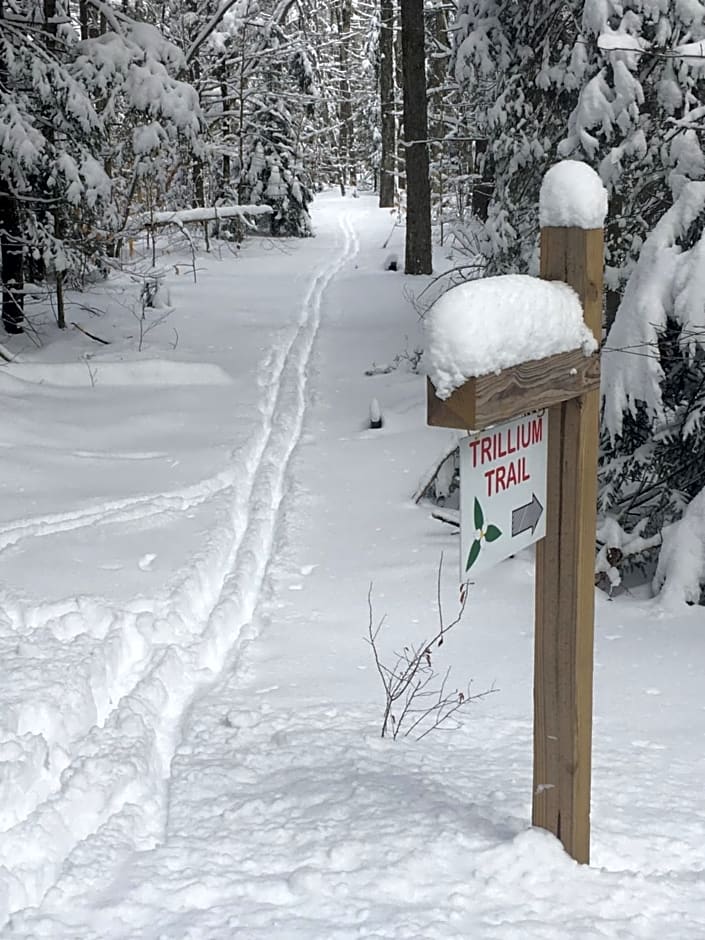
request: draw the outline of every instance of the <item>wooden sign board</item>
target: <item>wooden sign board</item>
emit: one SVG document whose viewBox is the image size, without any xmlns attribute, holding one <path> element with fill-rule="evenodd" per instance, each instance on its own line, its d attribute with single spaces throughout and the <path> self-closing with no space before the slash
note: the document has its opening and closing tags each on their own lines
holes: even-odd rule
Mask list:
<svg viewBox="0 0 705 940">
<path fill-rule="evenodd" d="M 471 378 L 446 399 L 439 399 L 431 382 L 427 378 L 427 422 L 430 426 L 447 427 L 463 430 L 480 430 L 530 411 L 538 411 L 600 388 L 600 367 L 598 355 L 585 356 L 581 349 L 577 349 L 517 365 L 499 372 Z"/>
</svg>

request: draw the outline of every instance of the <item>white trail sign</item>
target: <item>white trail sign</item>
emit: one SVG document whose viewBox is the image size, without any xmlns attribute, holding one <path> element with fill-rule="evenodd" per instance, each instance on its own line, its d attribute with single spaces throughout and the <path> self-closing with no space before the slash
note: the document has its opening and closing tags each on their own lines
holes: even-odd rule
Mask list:
<svg viewBox="0 0 705 940">
<path fill-rule="evenodd" d="M 544 537 L 546 529 L 545 521 L 548 423 L 546 412 L 527 415 L 460 440 L 460 505 L 461 539 L 460 570 L 462 582 Z"/>
</svg>

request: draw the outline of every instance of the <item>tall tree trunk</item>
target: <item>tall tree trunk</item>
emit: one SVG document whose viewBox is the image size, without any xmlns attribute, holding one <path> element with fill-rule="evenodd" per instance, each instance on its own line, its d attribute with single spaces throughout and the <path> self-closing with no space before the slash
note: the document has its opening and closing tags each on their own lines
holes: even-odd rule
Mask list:
<svg viewBox="0 0 705 940">
<path fill-rule="evenodd" d="M 2 322 L 7 333 L 15 334 L 23 332 L 24 310 L 24 289 L 22 228 L 18 202 L 5 179 L 0 179 L 0 263 L 2 267 Z"/>
<path fill-rule="evenodd" d="M 471 207 L 473 215 L 484 222 L 488 220 L 488 211 L 494 184 L 492 173 L 492 162 L 487 139 L 480 139 L 473 142 L 473 171 L 476 175 L 473 182 Z"/>
<path fill-rule="evenodd" d="M 224 114 L 222 129 L 224 140 L 224 149 L 222 154 L 220 196 L 225 199 L 230 192 L 231 172 L 231 158 L 229 150 L 232 133 L 232 116 L 231 112 L 232 104 L 229 91 L 226 66 L 222 65 L 220 69 L 220 83 L 221 105 Z"/>
<path fill-rule="evenodd" d="M 379 190 L 379 207 L 392 207 L 394 203 L 395 177 L 395 156 L 396 134 L 394 68 L 394 0 L 380 0 L 380 36 L 379 41 L 380 63 L 381 148 L 381 156 Z"/>
<path fill-rule="evenodd" d="M 94 31 L 93 28 L 94 13 L 87 0 L 79 0 L 79 12 L 80 34 L 81 40 L 84 41 L 91 37 Z"/>
<path fill-rule="evenodd" d="M 406 156 L 401 130 L 401 122 L 398 117 L 399 111 L 398 93 L 402 91 L 404 85 L 402 39 L 402 29 L 395 29 L 394 40 L 395 99 L 396 137 L 396 180 L 400 190 L 406 190 L 406 172 L 405 168 Z M 406 0 L 399 0 L 400 5 Z"/>
<path fill-rule="evenodd" d="M 338 35 L 338 49 L 340 74 L 339 131 L 340 174 L 341 193 L 345 195 L 345 185 L 348 181 L 354 185 L 356 180 L 352 161 L 353 125 L 353 114 L 350 83 L 349 79 L 350 63 L 349 47 L 351 39 L 352 17 L 352 0 L 340 0 L 336 9 L 336 20 Z"/>
<path fill-rule="evenodd" d="M 440 7 L 433 11 L 427 22 L 428 26 L 426 36 L 428 41 L 427 96 L 429 139 L 429 155 L 431 174 L 431 188 L 436 187 L 441 243 L 443 243 L 443 219 L 445 191 L 445 140 L 448 129 L 446 118 L 446 90 L 450 52 L 449 29 L 446 8 Z"/>
<path fill-rule="evenodd" d="M 200 156 L 195 156 L 192 165 L 192 204 L 193 208 L 206 207 L 205 163 Z M 200 60 L 196 57 L 190 63 L 190 81 L 199 91 L 199 99 L 201 96 L 201 83 L 202 69 Z M 210 252 L 209 223 L 204 221 L 202 225 L 206 250 Z M 190 9 L 195 10 L 195 5 L 191 2 Z"/>
<path fill-rule="evenodd" d="M 43 0 L 43 7 L 45 26 L 47 37 L 47 48 L 51 55 L 55 57 L 57 50 L 57 0 Z M 57 324 L 60 329 L 66 329 L 64 294 L 64 270 L 55 266 L 57 313 Z M 64 237 L 64 215 L 61 205 L 52 211 L 54 225 L 53 230 L 54 237 L 59 241 Z M 47 139 L 51 145 L 56 145 L 56 135 L 54 127 L 49 127 L 46 132 Z"/>
<path fill-rule="evenodd" d="M 402 0 L 401 10 L 403 66 L 404 138 L 406 157 L 407 205 L 405 267 L 406 274 L 432 274 L 431 208 L 429 174 L 427 96 L 425 65 L 424 0 Z"/>
<path fill-rule="evenodd" d="M 21 219 L 18 201 L 14 193 L 9 179 L 0 176 L 0 257 L 2 289 L 2 322 L 7 333 L 15 334 L 23 332 L 24 310 L 24 287 L 23 264 L 24 257 Z M 8 90 L 8 70 L 4 58 L 0 54 L 0 86 Z M 0 0 L 0 33 L 4 17 L 4 1 Z"/>
</svg>

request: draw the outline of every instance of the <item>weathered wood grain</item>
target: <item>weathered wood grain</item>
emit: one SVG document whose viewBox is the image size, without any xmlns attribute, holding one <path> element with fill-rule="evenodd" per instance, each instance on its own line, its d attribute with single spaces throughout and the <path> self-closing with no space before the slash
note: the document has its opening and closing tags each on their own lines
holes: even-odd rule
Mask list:
<svg viewBox="0 0 705 940">
<path fill-rule="evenodd" d="M 532 822 L 556 834 L 574 860 L 589 863 L 592 720 L 594 610 L 594 561 L 596 521 L 599 390 L 595 388 L 550 408 L 546 524 L 546 538 L 537 545 L 534 698 L 534 784 Z M 577 291 L 583 304 L 585 321 L 596 337 L 600 337 L 602 314 L 603 230 L 543 229 L 541 245 L 541 277 L 565 281 Z"/>
<path fill-rule="evenodd" d="M 473 378 L 457 389 L 445 400 L 438 399 L 431 382 L 427 379 L 427 423 L 432 426 L 447 427 L 465 430 L 480 430 L 529 412 L 543 409 L 599 388 L 600 376 L 599 355 L 585 356 L 581 350 L 574 350 L 524 363 L 496 373 Z"/>
</svg>

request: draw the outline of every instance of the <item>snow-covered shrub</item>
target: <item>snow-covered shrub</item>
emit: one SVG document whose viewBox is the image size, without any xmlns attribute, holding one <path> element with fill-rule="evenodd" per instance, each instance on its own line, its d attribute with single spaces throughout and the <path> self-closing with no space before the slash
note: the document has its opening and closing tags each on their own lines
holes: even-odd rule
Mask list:
<svg viewBox="0 0 705 940">
<path fill-rule="evenodd" d="M 255 139 L 244 173 L 244 178 L 240 186 L 241 201 L 254 205 L 263 204 L 271 206 L 274 210 L 271 219 L 271 234 L 304 237 L 312 234 L 311 222 L 308 209 L 312 196 L 307 184 L 302 178 L 304 170 L 296 162 L 293 152 L 283 144 L 285 129 L 279 134 L 273 134 L 267 139 L 266 128 L 261 128 Z M 273 113 L 271 119 L 276 120 Z"/>
<path fill-rule="evenodd" d="M 291 36 L 281 22 L 270 22 L 260 15 L 260 19 L 255 18 L 254 41 L 258 48 L 257 81 L 243 99 L 239 175 L 237 187 L 240 204 L 264 204 L 272 206 L 271 235 L 307 236 L 313 234 L 308 208 L 312 198 L 308 175 L 303 166 L 302 125 L 313 113 L 313 94 L 316 90 L 314 73 L 304 39 L 295 32 Z M 304 101 L 297 111 L 292 102 L 292 91 L 294 102 Z"/>
</svg>

